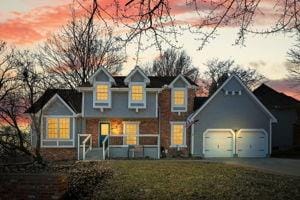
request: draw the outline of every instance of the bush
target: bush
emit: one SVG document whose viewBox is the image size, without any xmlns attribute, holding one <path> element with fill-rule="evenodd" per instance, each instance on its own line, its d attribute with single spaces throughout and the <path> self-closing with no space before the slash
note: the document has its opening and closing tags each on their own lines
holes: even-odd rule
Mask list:
<svg viewBox="0 0 300 200">
<path fill-rule="evenodd" d="M 98 162 L 76 162 L 76 163 L 67 168 L 63 169 L 63 171 L 66 171 L 69 179 L 69 187 L 68 191 L 65 196 L 65 199 L 91 199 L 94 189 L 100 184 L 107 179 L 112 177 L 113 173 L 112 169 L 106 164 L 108 163 Z"/>
</svg>

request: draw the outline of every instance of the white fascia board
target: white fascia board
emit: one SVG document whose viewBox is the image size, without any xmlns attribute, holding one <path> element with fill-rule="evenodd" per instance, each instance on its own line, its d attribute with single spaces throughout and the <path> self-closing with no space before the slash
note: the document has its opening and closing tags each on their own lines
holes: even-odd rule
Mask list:
<svg viewBox="0 0 300 200">
<path fill-rule="evenodd" d="M 191 87 L 191 85 L 183 75 L 179 74 L 169 85 L 168 87 L 172 88 L 175 82 L 180 78 L 187 84 L 187 87 Z"/>
<path fill-rule="evenodd" d="M 231 75 L 217 90 L 200 108 L 194 112 L 194 113 L 191 117 L 191 119 L 195 119 L 193 118 L 198 115 L 206 106 L 206 105 L 210 103 L 214 98 L 224 87 L 232 78 L 235 78 L 245 90 L 250 96 L 270 118 L 271 118 L 272 122 L 277 122 L 277 120 L 267 109 L 255 96 L 249 89 L 249 88 L 245 86 L 243 82 L 235 75 Z"/>
<path fill-rule="evenodd" d="M 94 74 L 87 80 L 92 84 L 95 76 L 102 71 L 109 77 L 110 82 L 114 84 L 116 83 L 113 77 L 104 67 L 99 67 L 101 68 L 98 68 Z"/>
<path fill-rule="evenodd" d="M 146 84 L 149 84 L 150 83 L 150 79 L 146 75 L 140 67 L 137 66 L 132 70 L 131 71 L 127 76 L 124 81 L 125 84 L 129 84 L 130 80 L 129 82 L 130 77 L 136 73 L 137 72 L 138 72 L 144 77 Z"/>
</svg>

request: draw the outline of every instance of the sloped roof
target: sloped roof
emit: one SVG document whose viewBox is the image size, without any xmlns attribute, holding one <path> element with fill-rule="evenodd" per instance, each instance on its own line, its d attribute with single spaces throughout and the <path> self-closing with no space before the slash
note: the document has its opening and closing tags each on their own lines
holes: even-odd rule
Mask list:
<svg viewBox="0 0 300 200">
<path fill-rule="evenodd" d="M 206 101 L 209 97 L 195 97 L 194 100 L 194 104 L 193 109 L 194 111 L 200 108 Z"/>
<path fill-rule="evenodd" d="M 234 74 L 230 76 L 210 97 L 189 117 L 190 119 L 194 119 L 194 117 L 198 115 L 198 113 L 202 111 L 208 103 L 212 101 L 218 93 L 222 91 L 225 86 L 230 80 L 234 79 L 238 81 L 239 83 L 249 95 L 249 96 L 262 110 L 263 111 L 269 116 L 272 121 L 273 122 L 277 122 L 277 120 L 273 115 L 259 100 L 249 89 L 241 80 L 239 77 Z"/>
<path fill-rule="evenodd" d="M 157 76 L 148 76 L 148 77 L 150 80 L 150 84 L 146 86 L 149 88 L 161 88 L 165 85 L 169 85 L 177 76 L 165 76 L 161 77 Z M 126 76 L 113 76 L 114 79 L 116 83 L 115 85 L 112 85 L 112 87 L 122 88 L 127 87 L 129 86 L 125 85 L 124 81 L 126 78 Z M 93 87 L 91 86 L 93 85 L 88 82 L 78 86 L 81 87 Z M 187 77 L 185 77 L 190 84 L 196 86 L 198 85 L 193 81 Z"/>
<path fill-rule="evenodd" d="M 263 84 L 253 91 L 253 92 L 255 95 L 266 107 L 271 108 L 282 108 L 299 107 L 300 105 L 300 101 L 297 100 L 292 97 L 289 96 L 275 90 L 265 84 Z"/>
<path fill-rule="evenodd" d="M 26 110 L 26 113 L 35 113 L 39 111 L 55 94 L 58 94 L 67 104 L 75 113 L 81 113 L 81 107 L 82 97 L 81 93 L 75 90 L 69 89 L 49 89 L 45 91 L 45 92 L 33 105 L 33 106 Z"/>
</svg>

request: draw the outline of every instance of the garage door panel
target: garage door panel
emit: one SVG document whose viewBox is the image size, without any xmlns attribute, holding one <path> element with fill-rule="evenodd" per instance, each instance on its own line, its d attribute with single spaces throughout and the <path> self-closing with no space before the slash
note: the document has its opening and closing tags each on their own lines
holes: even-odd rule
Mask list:
<svg viewBox="0 0 300 200">
<path fill-rule="evenodd" d="M 264 132 L 260 130 L 242 131 L 242 130 L 238 133 L 237 140 L 237 153 L 239 157 L 265 157 L 266 155 L 266 151 L 267 147 L 266 144 L 267 139 Z"/>
<path fill-rule="evenodd" d="M 231 132 L 229 131 L 208 131 L 205 136 L 204 139 L 204 151 L 205 157 L 232 157 L 233 155 L 233 137 Z"/>
</svg>

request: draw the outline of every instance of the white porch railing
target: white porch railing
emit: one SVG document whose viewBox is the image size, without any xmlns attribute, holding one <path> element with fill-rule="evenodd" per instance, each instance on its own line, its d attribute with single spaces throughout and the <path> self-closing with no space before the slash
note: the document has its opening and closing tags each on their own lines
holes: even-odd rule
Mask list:
<svg viewBox="0 0 300 200">
<path fill-rule="evenodd" d="M 117 145 L 111 144 L 107 145 L 110 147 L 122 147 L 130 145 L 141 145 L 145 147 L 156 147 L 157 149 L 158 154 L 157 156 L 159 160 L 160 156 L 160 135 L 158 134 L 146 134 L 130 135 L 130 137 L 136 137 L 136 144 L 127 144 L 127 139 L 128 135 L 123 134 L 121 135 L 109 135 L 110 138 L 123 138 L 122 143 L 121 145 Z M 157 138 L 157 143 L 152 145 L 142 144 L 140 144 L 139 139 L 145 137 L 152 137 Z"/>
<path fill-rule="evenodd" d="M 91 134 L 78 134 L 78 160 L 80 160 L 80 148 L 82 148 L 82 160 L 85 160 L 86 155 L 88 152 L 88 151 L 92 150 L 92 139 Z M 80 144 L 82 137 L 86 137 L 85 138 L 82 142 L 82 144 Z M 89 144 L 85 144 L 88 142 L 89 140 Z M 88 147 L 87 149 L 85 148 Z"/>
<path fill-rule="evenodd" d="M 109 158 L 109 136 L 107 135 L 103 141 L 102 144 L 103 156 L 103 160 L 107 159 L 106 158 L 106 154 L 107 154 Z"/>
</svg>

